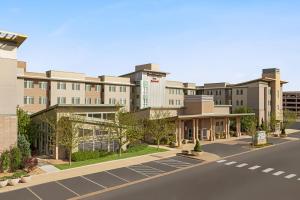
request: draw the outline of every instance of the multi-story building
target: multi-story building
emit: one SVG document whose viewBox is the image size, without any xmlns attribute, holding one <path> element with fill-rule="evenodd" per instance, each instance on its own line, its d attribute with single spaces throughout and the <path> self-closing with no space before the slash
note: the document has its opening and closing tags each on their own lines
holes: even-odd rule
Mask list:
<svg viewBox="0 0 300 200">
<path fill-rule="evenodd" d="M 17 100 L 17 96 L 18 92 L 17 87 L 17 68 L 18 64 L 17 55 L 17 50 L 26 39 L 27 37 L 23 35 L 19 34 L 0 31 L 0 66 L 1 70 L 0 77 L 0 92 L 1 96 L 0 101 L 0 152 L 8 148 L 16 143 L 17 139 L 17 125 L 16 108 L 18 103 Z"/>
<path fill-rule="evenodd" d="M 176 81 L 169 81 L 165 78 L 169 73 L 161 71 L 159 65 L 150 63 L 149 64 L 139 65 L 135 66 L 135 71 L 121 76 L 130 78 L 131 83 L 134 84 L 134 87 L 131 94 L 132 100 L 132 110 L 136 111 L 137 110 L 146 108 L 151 107 L 157 107 L 155 108 L 164 107 L 169 107 L 174 108 L 183 107 L 184 95 L 196 95 L 196 85 L 193 83 L 184 83 Z"/>
<path fill-rule="evenodd" d="M 57 104 L 72 104 L 76 105 L 81 104 L 92 105 L 103 104 L 116 105 L 118 104 L 124 106 L 129 112 L 130 108 L 130 92 L 132 85 L 130 82 L 129 78 L 108 76 L 90 77 L 87 76 L 83 73 L 56 71 L 51 70 L 44 73 L 27 72 L 26 67 L 26 63 L 23 62 L 18 65 L 18 79 L 17 83 L 18 89 L 18 105 L 22 108 L 30 113 L 36 112 Z"/>
<path fill-rule="evenodd" d="M 300 91 L 285 91 L 287 92 L 283 92 L 283 110 L 288 110 L 296 113 L 298 118 L 300 117 Z"/>
<path fill-rule="evenodd" d="M 274 115 L 277 121 L 282 121 L 282 85 L 288 82 L 280 80 L 280 70 L 275 68 L 269 69 L 262 69 L 262 77 L 257 79 L 241 83 L 235 84 L 222 83 L 204 84 L 205 85 L 197 88 L 197 94 L 213 95 L 216 106 L 217 105 L 225 104 L 226 105 L 232 105 L 232 111 L 234 111 L 238 108 L 243 107 L 248 107 L 252 109 L 256 114 L 260 122 L 265 121 L 269 121 L 271 115 Z"/>
</svg>

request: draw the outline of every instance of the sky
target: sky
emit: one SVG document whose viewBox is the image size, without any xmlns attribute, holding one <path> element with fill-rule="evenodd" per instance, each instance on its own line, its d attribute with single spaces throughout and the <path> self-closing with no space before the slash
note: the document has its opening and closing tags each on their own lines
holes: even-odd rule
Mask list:
<svg viewBox="0 0 300 200">
<path fill-rule="evenodd" d="M 290 82 L 284 86 L 284 90 L 300 90 L 300 1 L 285 0 L 253 0 L 249 1 L 231 0 L 105 0 L 28 0 L 24 1 L 0 0 L 1 9 L 0 24 L 0 30 L 26 34 L 28 38 L 19 49 L 18 59 L 26 61 L 28 71 L 43 72 L 49 70 L 57 70 L 81 72 L 91 76 L 108 75 L 120 75 L 133 71 L 135 65 L 147 63 L 155 63 L 160 65 L 162 71 L 171 73 L 167 79 L 188 82 L 193 82 L 200 86 L 204 83 L 221 82 L 236 83 L 260 77 L 262 68 L 280 68 L 282 79 Z"/>
</svg>

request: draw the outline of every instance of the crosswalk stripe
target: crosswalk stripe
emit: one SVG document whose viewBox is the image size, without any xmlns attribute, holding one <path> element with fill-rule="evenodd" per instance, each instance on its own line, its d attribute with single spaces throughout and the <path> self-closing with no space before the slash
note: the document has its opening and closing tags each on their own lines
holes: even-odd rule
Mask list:
<svg viewBox="0 0 300 200">
<path fill-rule="evenodd" d="M 273 168 L 268 168 L 262 171 L 265 173 L 268 173 L 274 170 Z"/>
<path fill-rule="evenodd" d="M 296 174 L 292 174 L 285 176 L 285 178 L 290 179 L 296 176 Z"/>
<path fill-rule="evenodd" d="M 279 171 L 275 173 L 273 173 L 273 175 L 278 176 L 285 173 L 284 171 Z"/>
<path fill-rule="evenodd" d="M 225 160 L 221 160 L 217 161 L 217 163 L 222 163 L 227 161 Z"/>
<path fill-rule="evenodd" d="M 224 165 L 229 165 L 227 166 L 232 165 L 238 163 L 233 161 L 231 162 L 229 162 Z"/>
<path fill-rule="evenodd" d="M 254 170 L 259 168 L 261 167 L 257 165 L 249 168 L 247 169 Z"/>
<path fill-rule="evenodd" d="M 241 168 L 247 166 L 249 164 L 246 163 L 244 163 L 236 166 L 237 168 Z"/>
</svg>

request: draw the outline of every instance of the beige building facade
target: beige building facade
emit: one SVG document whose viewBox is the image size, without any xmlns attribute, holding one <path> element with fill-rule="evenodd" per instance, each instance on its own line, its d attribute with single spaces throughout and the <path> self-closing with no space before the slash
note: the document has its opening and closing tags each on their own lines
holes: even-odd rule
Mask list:
<svg viewBox="0 0 300 200">
<path fill-rule="evenodd" d="M 0 101 L 0 153 L 4 150 L 16 144 L 17 140 L 17 123 L 16 110 L 18 102 L 17 75 L 17 68 L 18 64 L 17 55 L 17 50 L 26 39 L 27 37 L 24 35 L 19 34 L 0 31 L 0 66 L 1 70 L 0 77 L 0 92 L 1 96 Z"/>
<path fill-rule="evenodd" d="M 282 119 L 282 114 L 283 110 L 282 105 L 282 91 L 283 85 L 287 83 L 287 82 L 280 80 L 280 70 L 276 68 L 271 68 L 269 69 L 263 69 L 261 78 L 256 79 L 241 83 L 233 84 L 225 83 L 221 83 L 203 84 L 205 85 L 197 88 L 197 94 L 201 94 L 212 95 L 214 99 L 216 105 L 232 105 L 232 112 L 241 107 L 247 107 L 251 108 L 257 117 L 260 122 L 268 122 L 273 114 L 276 120 L 281 123 Z"/>
</svg>

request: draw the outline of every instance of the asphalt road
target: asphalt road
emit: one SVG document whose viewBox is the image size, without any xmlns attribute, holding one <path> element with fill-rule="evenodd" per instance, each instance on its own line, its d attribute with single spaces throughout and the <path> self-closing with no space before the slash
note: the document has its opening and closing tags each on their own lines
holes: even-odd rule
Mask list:
<svg viewBox="0 0 300 200">
<path fill-rule="evenodd" d="M 116 200 L 120 199 L 125 200 L 190 200 L 200 199 L 213 200 L 270 200 L 300 200 L 300 141 L 293 141 L 287 142 L 267 148 L 247 153 L 204 165 L 198 166 L 178 172 L 125 187 L 112 191 L 85 198 L 87 200 Z"/>
</svg>

